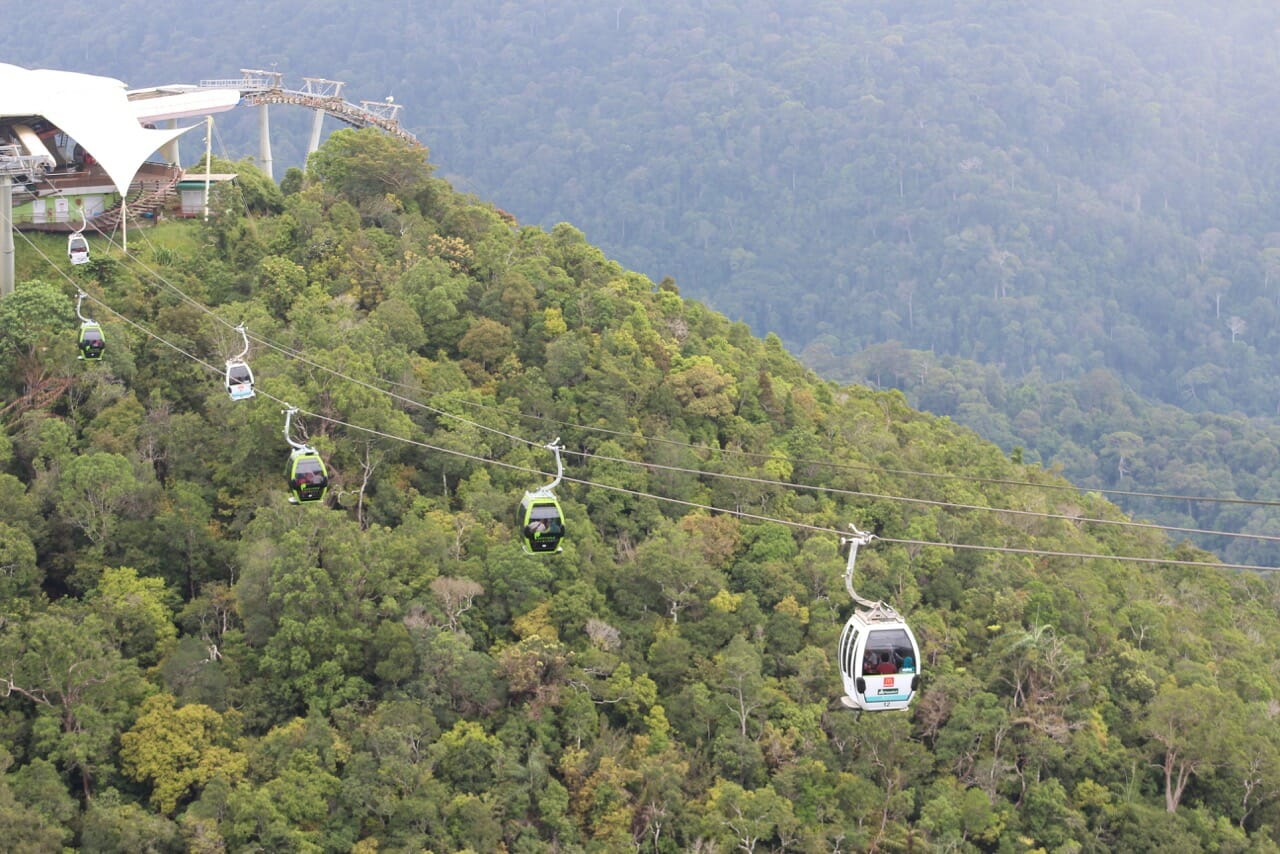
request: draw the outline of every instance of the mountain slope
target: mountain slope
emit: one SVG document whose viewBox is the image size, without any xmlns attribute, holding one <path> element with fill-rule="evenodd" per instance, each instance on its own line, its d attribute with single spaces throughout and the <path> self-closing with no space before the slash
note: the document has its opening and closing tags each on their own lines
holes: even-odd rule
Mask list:
<svg viewBox="0 0 1280 854">
<path fill-rule="evenodd" d="M 4 673 L 3 819 L 15 845 L 128 849 L 198 847 L 349 850 L 612 850 L 635 844 L 662 850 L 738 846 L 894 850 L 923 844 L 983 851 L 1018 845 L 1099 850 L 1275 844 L 1280 747 L 1270 722 L 1279 685 L 1268 658 L 1280 634 L 1271 581 L 1226 571 L 1044 471 L 1019 465 L 958 424 L 910 409 L 901 394 L 821 382 L 781 346 L 611 260 L 572 226 L 528 227 L 436 179 L 421 153 L 370 131 L 343 131 L 327 141 L 306 179 L 274 193 L 246 162 L 208 224 L 173 223 L 131 238 L 135 256 L 98 244 L 92 265 L 55 270 L 53 242 L 22 244 L 22 270 L 41 269 L 0 305 L 4 414 L 0 673 Z M 851 521 L 880 539 L 858 553 L 856 587 L 907 612 L 921 640 L 925 687 L 911 713 L 854 715 L 839 704 L 834 648 L 848 610 L 837 539 Z M 539 560 L 521 553 L 511 520 L 521 494 L 549 479 L 548 440 L 565 444 L 565 552 Z M 332 493 L 322 507 L 286 503 L 284 405 L 297 406 L 292 438 L 314 444 L 329 465 Z M 84 287 L 109 342 L 101 365 L 75 361 L 70 291 Z M 231 402 L 222 386 L 221 361 L 240 350 L 239 322 L 249 329 L 258 397 Z"/>
<path fill-rule="evenodd" d="M 1276 409 L 1270 380 L 1279 366 L 1274 158 L 1275 7 L 1255 1 L 1222 8 L 1200 1 L 1160 10 L 1138 2 L 1076 4 L 1068 11 L 1004 4 L 856 4 L 668 3 L 658 10 L 622 6 L 592 10 L 554 0 L 530 7 L 492 2 L 438 3 L 427 16 L 402 2 L 374 1 L 359 16 L 269 1 L 227 4 L 212 20 L 195 6 L 120 3 L 110 22 L 96 9 L 64 10 L 67 31 L 103 30 L 89 67 L 71 42 L 30 40 L 17 28 L 0 40 L 10 61 L 116 74 L 136 84 L 236 76 L 240 67 L 279 67 L 296 86 L 303 73 L 346 81 L 352 98 L 393 96 L 452 181 L 547 229 L 566 220 L 632 270 L 675 279 L 682 291 L 782 342 L 839 381 L 868 380 L 859 367 L 867 348 L 895 343 L 912 353 L 995 366 L 1007 387 L 1109 377 L 1154 403 L 1137 432 L 1126 412 L 1105 413 L 1099 435 L 1128 431 L 1155 445 L 1180 422 L 1206 413 L 1264 419 L 1250 429 L 1270 434 Z M 1110 483 L 1095 446 L 1075 452 L 1017 427 L 1015 411 L 1007 447 L 1020 446 L 1084 484 Z M 1136 490 L 1168 493 L 1180 481 L 1252 482 L 1252 473 L 1227 469 L 1206 478 L 1177 448 Z M 272 117 L 277 168 L 301 162 L 307 118 L 279 108 Z M 256 113 L 245 109 L 220 118 L 219 143 L 235 156 L 257 152 Z M 946 404 L 945 394 L 910 398 L 981 430 L 992 420 Z M 1277 491 L 1266 484 L 1222 497 L 1264 501 Z"/>
</svg>

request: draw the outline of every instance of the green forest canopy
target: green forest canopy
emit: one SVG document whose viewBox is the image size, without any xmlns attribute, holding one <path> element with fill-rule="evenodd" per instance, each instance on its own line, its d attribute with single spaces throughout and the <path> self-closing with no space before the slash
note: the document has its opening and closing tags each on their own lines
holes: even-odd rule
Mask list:
<svg viewBox="0 0 1280 854">
<path fill-rule="evenodd" d="M 1113 506 L 1036 467 L 1018 464 L 967 429 L 908 408 L 901 394 L 822 382 L 781 345 L 610 260 L 573 226 L 529 227 L 436 178 L 422 151 L 370 131 L 340 131 L 278 188 L 241 162 L 208 223 L 172 222 L 131 237 L 130 255 L 97 238 L 92 263 L 71 269 L 53 238 L 21 241 L 18 290 L 0 304 L 0 466 L 0 760 L 0 826 L 10 844 L 29 849 L 285 851 L 827 849 L 1275 850 L 1280 819 L 1279 678 L 1271 654 L 1280 638 L 1274 578 L 1214 568 L 1210 555 L 1127 521 Z M 910 713 L 858 715 L 841 707 L 833 647 L 849 610 L 836 534 L 852 523 L 882 538 L 858 554 L 858 589 L 907 613 L 922 644 L 924 690 Z M 565 552 L 539 560 L 523 556 L 511 524 L 520 494 L 545 481 L 552 436 L 565 444 Z M 282 400 L 299 408 L 297 428 L 327 459 L 334 486 L 323 508 L 285 502 Z M 76 361 L 72 295 L 81 288 L 109 340 L 100 365 Z M 259 396 L 231 402 L 222 385 L 222 361 L 240 350 L 239 323 L 249 329 Z"/>
<path fill-rule="evenodd" d="M 555 0 L 528 5 L 484 0 L 436 3 L 428 14 L 388 0 L 370 0 L 354 15 L 311 6 L 301 27 L 296 3 L 230 2 L 196 29 L 190 4 L 123 4 L 124 14 L 107 17 L 93 4 L 59 10 L 66 32 L 102 32 L 89 67 L 76 41 L 33 39 L 20 27 L 0 34 L 7 61 L 114 74 L 139 86 L 198 77 L 234 78 L 245 63 L 280 69 L 294 86 L 305 73 L 345 81 L 352 98 L 394 96 L 407 127 L 429 143 L 443 172 L 530 223 L 572 222 L 609 256 L 657 280 L 670 274 L 684 290 L 763 335 L 772 332 L 826 378 L 904 389 L 912 405 L 950 417 L 1090 488 L 1273 501 L 1280 491 L 1267 449 L 1277 442 L 1277 239 L 1274 87 L 1280 7 L 1267 2 L 1153 4 L 1136 0 L 1071 4 L 678 2 L 591 7 Z M 1156 503 L 1114 494 L 1128 512 L 1182 527 L 1277 536 L 1270 509 L 1210 502 Z M 271 116 L 276 164 L 301 163 L 309 116 L 281 107 Z M 1274 544 L 1202 535 L 1196 541 L 1236 562 L 1280 564 Z M 257 111 L 239 110 L 219 116 L 218 144 L 257 153 Z M 262 32 L 272 32 L 271 53 L 263 56 Z M 1218 436 L 1217 448 L 1192 438 Z"/>
</svg>

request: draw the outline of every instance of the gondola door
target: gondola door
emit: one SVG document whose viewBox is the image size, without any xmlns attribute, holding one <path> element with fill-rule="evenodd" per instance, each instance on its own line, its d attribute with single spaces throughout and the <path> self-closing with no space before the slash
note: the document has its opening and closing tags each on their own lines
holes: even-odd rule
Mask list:
<svg viewBox="0 0 1280 854">
<path fill-rule="evenodd" d="M 913 634 L 904 621 L 867 622 L 862 614 L 854 614 L 847 623 L 840 644 L 840 662 L 845 694 L 841 699 L 844 705 L 866 711 L 897 710 L 907 709 L 920 685 L 919 650 Z"/>
</svg>

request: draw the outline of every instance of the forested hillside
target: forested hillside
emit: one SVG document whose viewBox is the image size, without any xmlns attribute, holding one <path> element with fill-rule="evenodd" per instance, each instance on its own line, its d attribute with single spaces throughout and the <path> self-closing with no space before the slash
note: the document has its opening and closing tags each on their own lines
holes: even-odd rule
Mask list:
<svg viewBox="0 0 1280 854">
<path fill-rule="evenodd" d="M 369 0 L 357 14 L 325 4 L 229 2 L 213 17 L 199 4 L 120 1 L 110 11 L 91 4 L 59 10 L 64 31 L 101 33 L 90 52 L 74 39 L 34 39 L 20 26 L 0 34 L 6 61 L 116 75 L 136 86 L 237 76 L 241 68 L 279 68 L 295 86 L 304 74 L 343 80 L 352 99 L 395 97 L 406 125 L 430 146 L 444 174 L 529 223 L 571 222 L 612 258 L 659 281 L 663 277 L 763 336 L 771 332 L 830 380 L 888 383 L 907 391 L 911 404 L 954 417 L 1011 450 L 1018 446 L 1082 484 L 1270 502 L 1280 495 L 1270 470 L 1239 470 L 1237 453 L 1182 455 L 1187 424 L 1204 428 L 1226 415 L 1245 433 L 1276 439 L 1274 377 L 1280 370 L 1275 85 L 1280 73 L 1280 7 L 1268 2 L 1083 2 L 1060 8 L 1033 4 L 673 2 L 592 7 L 560 0 L 515 4 L 484 0 L 435 3 L 428 13 L 402 0 Z M 1088 430 L 1052 422 L 1063 413 L 1050 404 L 1011 410 L 986 379 L 994 368 L 999 387 L 1039 389 L 1052 382 L 1074 399 L 1118 400 L 1094 388 L 1124 387 L 1145 403 L 1087 410 Z M 1188 527 L 1275 535 L 1270 523 L 1199 503 L 1187 511 L 1116 497 L 1131 511 Z M 225 155 L 257 153 L 256 112 L 242 109 L 219 117 L 217 144 Z M 308 117 L 278 108 L 272 114 L 276 165 L 301 162 Z M 917 368 L 934 361 L 983 366 L 956 371 L 965 395 L 933 393 Z M 1119 433 L 1149 461 L 1120 476 L 1101 445 Z M 867 347 L 897 346 L 899 369 L 865 371 Z M 1280 565 L 1276 552 L 1252 544 L 1232 557 Z M 1219 549 L 1223 539 L 1204 535 L 1197 542 Z"/>
<path fill-rule="evenodd" d="M 1276 850 L 1280 816 L 1280 681 L 1271 654 L 1280 641 L 1279 594 L 1272 577 L 1229 572 L 1037 467 L 1020 465 L 962 426 L 909 408 L 901 394 L 821 381 L 781 345 L 612 260 L 571 225 L 529 226 L 435 177 L 422 151 L 369 131 L 340 131 L 277 188 L 243 161 L 207 224 L 183 221 L 130 235 L 130 255 L 98 237 L 91 264 L 70 268 L 56 238 L 19 241 L 19 288 L 0 303 L 0 760 L 0 834 L 14 850 L 240 851 L 1127 850 Z M 857 713 L 842 707 L 834 646 L 850 609 L 837 542 L 852 523 L 880 538 L 858 552 L 858 589 L 907 613 L 922 646 L 923 691 L 909 713 Z M 569 527 L 563 553 L 528 557 L 517 541 L 513 510 L 525 491 L 550 480 L 552 439 L 565 445 L 561 499 Z M 328 462 L 331 492 L 320 506 L 287 503 L 284 407 L 298 407 L 292 429 Z M 239 352 L 245 324 L 258 396 L 232 402 L 223 386 L 223 361 Z M 108 337 L 102 362 L 77 361 L 75 295 Z"/>
</svg>

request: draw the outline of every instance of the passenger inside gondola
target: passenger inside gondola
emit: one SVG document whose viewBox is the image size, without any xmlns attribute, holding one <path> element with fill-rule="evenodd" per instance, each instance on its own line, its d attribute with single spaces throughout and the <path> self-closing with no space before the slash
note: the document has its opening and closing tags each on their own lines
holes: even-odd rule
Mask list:
<svg viewBox="0 0 1280 854">
<path fill-rule="evenodd" d="M 86 323 L 82 328 L 80 336 L 79 347 L 82 359 L 100 359 L 105 346 L 105 340 L 100 328 L 96 325 Z"/>
</svg>

